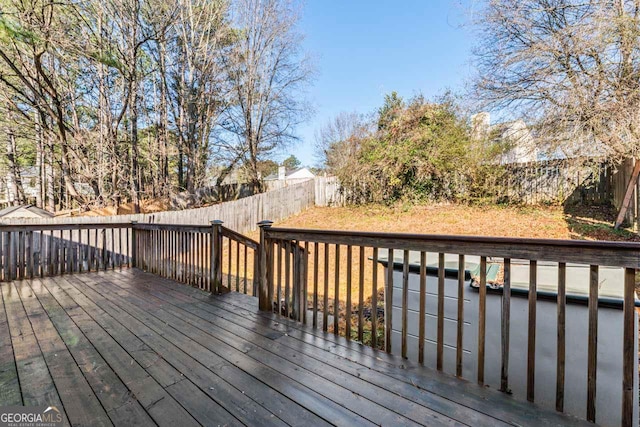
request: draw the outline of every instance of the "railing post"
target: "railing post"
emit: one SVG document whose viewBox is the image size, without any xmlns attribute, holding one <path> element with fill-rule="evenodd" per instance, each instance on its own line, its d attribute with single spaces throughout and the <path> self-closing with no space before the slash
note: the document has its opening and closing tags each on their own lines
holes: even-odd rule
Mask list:
<svg viewBox="0 0 640 427">
<path fill-rule="evenodd" d="M 269 297 L 269 289 L 267 265 L 268 258 L 267 253 L 268 249 L 265 240 L 265 232 L 274 222 L 267 220 L 263 220 L 257 224 L 260 228 L 259 266 L 258 294 L 259 300 L 259 308 L 263 311 L 272 311 L 272 303 Z"/>
<path fill-rule="evenodd" d="M 222 237 L 221 228 L 224 221 L 218 220 L 212 220 L 211 223 L 212 227 L 211 234 L 211 243 L 212 247 L 210 251 L 211 253 L 211 271 L 210 269 L 211 281 L 213 284 L 215 293 L 219 294 L 222 281 Z"/>
<path fill-rule="evenodd" d="M 136 228 L 135 228 L 138 222 L 139 221 L 132 221 L 131 224 L 131 266 L 135 268 L 137 268 L 138 267 L 137 262 L 137 243 Z M 97 240 L 96 242 L 96 247 L 97 245 Z"/>
</svg>

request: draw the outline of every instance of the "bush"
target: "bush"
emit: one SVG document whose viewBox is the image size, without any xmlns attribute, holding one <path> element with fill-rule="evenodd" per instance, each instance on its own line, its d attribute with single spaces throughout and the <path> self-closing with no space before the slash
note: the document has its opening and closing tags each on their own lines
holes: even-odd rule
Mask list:
<svg viewBox="0 0 640 427">
<path fill-rule="evenodd" d="M 342 159 L 331 171 L 338 176 L 349 200 L 354 203 L 374 202 L 391 204 L 401 200 L 412 202 L 437 201 L 458 201 L 483 197 L 492 173 L 497 168 L 487 160 L 497 153 L 489 153 L 486 142 L 472 139 L 468 121 L 459 114 L 455 103 L 449 97 L 440 102 L 428 102 L 420 95 L 406 102 L 393 93 L 386 96 L 384 106 L 377 112 L 377 125 L 374 130 L 364 135 L 333 143 L 331 147 L 333 157 Z"/>
</svg>

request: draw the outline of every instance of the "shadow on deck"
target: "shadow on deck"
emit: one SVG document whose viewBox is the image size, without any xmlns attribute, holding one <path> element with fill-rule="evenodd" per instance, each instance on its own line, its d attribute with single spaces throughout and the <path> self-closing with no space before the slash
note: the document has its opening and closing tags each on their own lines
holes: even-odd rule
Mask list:
<svg viewBox="0 0 640 427">
<path fill-rule="evenodd" d="M 134 269 L 82 274 L 1 283 L 0 312 L 0 405 L 38 405 L 57 406 L 71 425 L 327 425 L 533 425 L 594 425 L 512 399 L 504 394 L 420 366 L 361 345 L 258 310 L 257 298 L 235 293 L 216 296 Z"/>
</svg>

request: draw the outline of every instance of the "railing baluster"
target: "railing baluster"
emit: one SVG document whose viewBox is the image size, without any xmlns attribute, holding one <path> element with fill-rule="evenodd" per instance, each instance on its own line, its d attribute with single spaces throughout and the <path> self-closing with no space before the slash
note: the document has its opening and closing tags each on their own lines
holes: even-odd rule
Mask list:
<svg viewBox="0 0 640 427">
<path fill-rule="evenodd" d="M 565 359 L 566 345 L 565 341 L 566 325 L 566 265 L 563 261 L 558 264 L 558 282 L 557 305 L 557 366 L 556 389 L 556 410 L 560 412 L 564 411 L 564 393 L 565 371 Z"/>
<path fill-rule="evenodd" d="M 347 248 L 346 281 L 347 290 L 346 301 L 346 314 L 345 335 L 348 340 L 352 339 L 351 338 L 351 326 L 352 304 L 352 246 L 348 244 Z"/>
<path fill-rule="evenodd" d="M 403 265 L 402 288 L 402 314 L 401 323 L 402 321 L 401 330 L 401 354 L 403 358 L 407 358 L 407 345 L 408 323 L 408 296 L 409 288 L 408 284 L 409 280 L 409 250 L 403 250 Z"/>
<path fill-rule="evenodd" d="M 371 317 L 371 345 L 373 348 L 377 348 L 377 300 L 378 268 L 378 248 L 374 246 L 373 251 L 373 256 L 372 260 L 373 268 L 372 276 Z"/>
<path fill-rule="evenodd" d="M 419 322 L 418 357 L 418 361 L 420 364 L 424 364 L 424 352 L 425 332 L 426 310 L 426 252 L 420 251 L 419 284 L 420 288 L 419 305 Z"/>
<path fill-rule="evenodd" d="M 536 338 L 536 313 L 537 291 L 537 260 L 530 260 L 529 275 L 528 316 L 528 339 L 527 362 L 527 400 L 533 402 L 535 395 L 535 360 Z"/>
<path fill-rule="evenodd" d="M 93 270 L 98 271 L 99 269 L 99 264 L 97 252 L 98 248 L 98 230 L 96 227 L 94 230 L 94 243 L 91 248 L 91 254 Z"/>
<path fill-rule="evenodd" d="M 123 241 L 123 229 L 119 227 L 118 232 L 118 243 L 119 247 L 118 254 L 118 265 L 120 269 L 122 269 L 124 262 Z"/>
<path fill-rule="evenodd" d="M 244 294 L 247 294 L 247 283 L 248 277 L 247 273 L 248 263 L 248 249 L 247 245 L 243 245 L 244 247 L 244 280 L 243 278 L 244 286 Z"/>
<path fill-rule="evenodd" d="M 388 354 L 392 352 L 392 344 L 391 340 L 392 332 L 392 320 L 393 286 L 394 258 L 394 250 L 391 248 L 388 249 L 387 282 L 385 287 L 384 302 L 385 309 L 384 312 L 385 340 L 385 350 Z"/>
<path fill-rule="evenodd" d="M 5 262 L 6 256 L 6 251 L 4 246 L 5 238 L 5 232 L 0 232 L 0 277 L 2 281 L 8 281 L 8 278 L 6 274 Z"/>
<path fill-rule="evenodd" d="M 365 247 L 360 245 L 359 258 L 359 279 L 358 302 L 358 341 L 363 342 L 364 322 L 364 315 L 363 311 L 364 297 L 364 282 L 365 260 Z"/>
<path fill-rule="evenodd" d="M 304 248 L 304 252 L 302 262 L 302 279 L 303 283 L 302 287 L 301 304 L 301 311 L 303 322 L 306 326 L 307 322 L 308 290 L 308 284 L 309 246 L 309 242 L 305 240 Z"/>
<path fill-rule="evenodd" d="M 13 259 L 12 253 L 13 249 L 12 242 L 12 232 L 7 232 L 5 242 L 5 268 L 6 276 L 8 280 L 6 281 L 13 281 L 12 269 Z"/>
<path fill-rule="evenodd" d="M 324 284 L 323 307 L 323 321 L 322 323 L 323 331 L 328 331 L 328 316 L 329 294 L 329 246 L 326 242 L 324 245 Z"/>
<path fill-rule="evenodd" d="M 277 274 L 276 297 L 276 301 L 277 313 L 280 314 L 282 313 L 281 303 L 282 293 L 282 246 L 279 240 L 276 244 L 276 264 L 277 268 L 276 272 Z"/>
<path fill-rule="evenodd" d="M 18 235 L 18 246 L 17 244 L 18 252 L 18 279 L 25 279 L 25 273 L 24 269 L 25 265 L 25 243 L 24 232 L 20 231 Z"/>
<path fill-rule="evenodd" d="M 511 296 L 511 263 L 509 258 L 504 258 L 504 265 L 503 293 L 502 302 L 501 325 L 501 385 L 500 390 L 504 392 L 509 392 L 508 378 L 510 331 L 510 318 Z"/>
<path fill-rule="evenodd" d="M 635 280 L 636 270 L 633 268 L 626 268 L 624 274 L 624 293 L 623 316 L 623 328 L 622 383 L 622 426 L 627 427 L 631 427 L 633 424 L 634 402 L 637 402 L 637 396 L 634 392 L 634 378 L 638 374 L 635 368 L 635 360 L 637 357 L 635 350 L 635 343 L 637 328 L 635 305 Z"/>
<path fill-rule="evenodd" d="M 267 299 L 269 307 L 267 309 L 271 312 L 273 312 L 273 308 L 274 274 L 274 253 L 276 249 L 276 245 L 274 240 L 270 240 L 269 244 L 265 246 L 267 246 L 267 251 L 265 252 L 267 259 L 261 264 L 267 266 L 267 272 L 265 272 L 263 279 L 267 276 L 267 294 L 268 298 Z"/>
<path fill-rule="evenodd" d="M 284 269 L 285 277 L 285 285 L 284 294 L 285 292 L 284 301 L 284 311 L 286 316 L 289 317 L 290 315 L 291 301 L 291 295 L 290 288 L 291 284 L 290 280 L 291 274 L 291 259 L 292 245 L 291 241 L 285 241 L 284 247 L 285 265 L 285 271 Z"/>
<path fill-rule="evenodd" d="M 486 320 L 486 267 L 487 265 L 485 256 L 481 256 L 480 263 L 480 273 L 479 296 L 479 309 L 478 330 L 478 334 L 477 381 L 480 385 L 484 384 L 485 358 L 485 342 Z"/>
<path fill-rule="evenodd" d="M 457 306 L 457 324 L 456 357 L 456 374 L 458 377 L 462 377 L 463 362 L 463 346 L 464 324 L 464 288 L 466 276 L 465 259 L 464 254 L 459 254 L 458 259 L 458 283 Z"/>
<path fill-rule="evenodd" d="M 334 320 L 333 331 L 335 335 L 339 334 L 339 328 L 340 306 L 339 290 L 340 278 L 340 245 L 335 245 L 335 275 L 334 302 L 334 311 L 333 309 L 334 316 Z"/>
<path fill-rule="evenodd" d="M 33 279 L 33 254 L 34 250 L 33 245 L 33 231 L 30 230 L 26 232 L 25 255 L 26 253 L 26 275 L 29 279 Z"/>
<path fill-rule="evenodd" d="M 444 347 L 444 290 L 445 268 L 444 260 L 445 254 L 440 252 L 438 255 L 438 278 L 437 311 L 437 371 L 443 371 Z"/>
<path fill-rule="evenodd" d="M 115 230 L 112 226 L 111 231 L 111 254 L 110 258 L 111 266 L 112 269 L 115 269 Z"/>
<path fill-rule="evenodd" d="M 227 237 L 228 244 L 228 248 L 227 255 L 228 253 L 227 264 L 227 287 L 230 292 L 232 289 L 231 279 L 232 271 L 232 246 L 231 239 Z"/>
<path fill-rule="evenodd" d="M 318 312 L 318 293 L 319 271 L 319 244 L 316 242 L 314 242 L 314 256 L 313 260 L 314 264 L 313 287 L 313 315 L 312 324 L 313 328 L 317 328 Z"/>
<path fill-rule="evenodd" d="M 240 267 L 239 269 L 240 263 L 240 243 L 236 241 L 236 292 L 240 292 Z"/>
<path fill-rule="evenodd" d="M 589 293 L 588 306 L 588 351 L 587 382 L 587 420 L 595 423 L 596 419 L 596 391 L 597 369 L 597 347 L 598 325 L 598 265 L 590 265 L 590 272 Z"/>
</svg>

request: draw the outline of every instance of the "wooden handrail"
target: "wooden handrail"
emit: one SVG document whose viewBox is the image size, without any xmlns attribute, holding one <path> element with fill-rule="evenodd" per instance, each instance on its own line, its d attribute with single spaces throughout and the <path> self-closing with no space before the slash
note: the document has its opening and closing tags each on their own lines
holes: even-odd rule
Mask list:
<svg viewBox="0 0 640 427">
<path fill-rule="evenodd" d="M 63 224 L 0 224 L 0 232 L 13 232 L 36 231 L 55 231 L 62 230 L 67 231 L 71 230 L 104 229 L 115 229 L 132 228 L 132 222 L 115 222 L 113 223 L 85 223 Z"/>
<path fill-rule="evenodd" d="M 259 242 L 258 242 L 235 231 L 230 229 L 223 226 L 221 229 L 223 236 L 229 238 L 242 244 L 255 250 L 257 250 L 259 246 Z"/>
<path fill-rule="evenodd" d="M 271 227 L 266 232 L 266 237 L 271 239 L 294 240 L 345 245 L 354 245 L 387 248 L 400 248 L 415 251 L 426 251 L 470 255 L 517 259 L 533 259 L 539 261 L 547 261 L 629 268 L 640 268 L 640 243 L 631 242 L 585 241 L 578 240 L 514 238 L 474 236 L 370 232 L 283 228 Z"/>
</svg>

